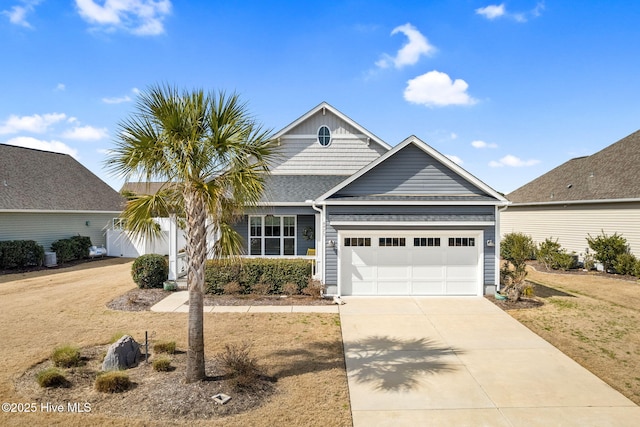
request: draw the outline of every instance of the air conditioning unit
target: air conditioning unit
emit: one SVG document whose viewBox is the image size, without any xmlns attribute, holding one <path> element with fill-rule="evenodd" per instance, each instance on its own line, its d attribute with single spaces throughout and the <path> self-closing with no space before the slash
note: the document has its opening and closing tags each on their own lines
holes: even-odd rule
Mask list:
<svg viewBox="0 0 640 427">
<path fill-rule="evenodd" d="M 57 262 L 56 253 L 54 252 L 45 252 L 44 263 L 45 267 L 52 267 L 57 266 Z"/>
</svg>

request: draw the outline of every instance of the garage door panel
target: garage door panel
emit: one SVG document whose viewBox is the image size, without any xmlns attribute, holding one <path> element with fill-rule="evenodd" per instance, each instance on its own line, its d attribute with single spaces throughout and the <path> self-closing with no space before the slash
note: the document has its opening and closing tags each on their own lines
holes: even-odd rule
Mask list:
<svg viewBox="0 0 640 427">
<path fill-rule="evenodd" d="M 345 246 L 341 248 L 341 292 L 345 295 L 477 295 L 481 271 L 480 254 L 482 249 L 477 246 L 448 246 L 449 237 L 456 236 L 472 237 L 481 242 L 482 238 L 475 234 L 463 235 L 459 232 L 440 232 L 436 233 L 423 231 L 410 234 L 405 232 L 367 232 L 347 234 L 353 240 L 352 236 L 369 239 L 373 245 L 365 247 Z M 406 241 L 406 246 L 378 246 L 378 242 L 397 237 Z M 425 241 L 432 241 L 431 237 L 437 237 L 442 244 L 441 246 L 425 246 Z M 474 239 L 462 239 L 464 244 Z M 415 242 L 422 242 L 422 246 L 414 246 Z M 456 238 L 456 244 L 461 239 Z"/>
</svg>

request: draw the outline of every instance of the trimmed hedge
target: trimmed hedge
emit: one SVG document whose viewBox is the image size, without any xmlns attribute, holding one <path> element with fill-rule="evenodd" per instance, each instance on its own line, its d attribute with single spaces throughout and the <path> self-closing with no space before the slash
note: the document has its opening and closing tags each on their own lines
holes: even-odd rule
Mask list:
<svg viewBox="0 0 640 427">
<path fill-rule="evenodd" d="M 56 252 L 56 261 L 59 263 L 63 263 L 75 260 L 83 259 L 89 257 L 89 249 L 92 245 L 90 237 L 82 236 L 77 235 L 67 239 L 61 239 L 56 241 L 51 244 L 52 251 Z"/>
<path fill-rule="evenodd" d="M 32 240 L 12 240 L 10 241 L 0 241 L 0 268 L 4 269 L 21 268 L 29 266 L 40 266 L 44 259 L 44 248 L 36 242 Z"/>
<path fill-rule="evenodd" d="M 169 267 L 167 261 L 164 256 L 157 254 L 148 254 L 137 257 L 133 264 L 131 272 L 133 280 L 137 284 L 139 288 L 163 288 L 163 284 L 168 278 Z"/>
<path fill-rule="evenodd" d="M 285 283 L 295 283 L 300 291 L 306 287 L 311 277 L 312 271 L 310 261 L 303 259 L 273 259 L 261 258 L 249 259 L 245 258 L 237 261 L 221 260 L 207 260 L 205 275 L 206 292 L 213 294 L 223 294 L 225 285 L 231 282 L 239 283 L 243 294 L 250 294 L 256 285 L 269 285 L 269 294 L 282 294 Z"/>
</svg>

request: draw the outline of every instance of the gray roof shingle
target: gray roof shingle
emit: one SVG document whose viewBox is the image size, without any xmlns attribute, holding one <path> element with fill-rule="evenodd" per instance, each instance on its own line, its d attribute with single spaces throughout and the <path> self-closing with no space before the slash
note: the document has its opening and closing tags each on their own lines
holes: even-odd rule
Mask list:
<svg viewBox="0 0 640 427">
<path fill-rule="evenodd" d="M 273 204 L 284 203 L 302 203 L 308 200 L 314 200 L 349 177 L 346 175 L 270 175 L 266 178 L 265 187 L 266 191 L 262 198 L 261 203 L 269 203 Z"/>
<path fill-rule="evenodd" d="M 120 194 L 69 155 L 13 146 L 0 143 L 0 210 L 88 211 L 121 212 L 124 201 Z"/>
<path fill-rule="evenodd" d="M 546 203 L 550 202 L 629 199 L 640 198 L 640 130 L 622 139 L 591 156 L 572 159 L 525 185 L 508 194 L 507 198 L 514 203 Z"/>
</svg>

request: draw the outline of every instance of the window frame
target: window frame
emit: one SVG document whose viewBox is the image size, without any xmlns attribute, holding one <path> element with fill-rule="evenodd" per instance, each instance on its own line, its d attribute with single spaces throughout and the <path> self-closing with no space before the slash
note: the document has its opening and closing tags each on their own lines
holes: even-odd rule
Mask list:
<svg viewBox="0 0 640 427">
<path fill-rule="evenodd" d="M 247 255 L 255 257 L 294 257 L 297 253 L 297 215 L 269 215 L 248 215 L 248 230 Z M 267 254 L 268 248 L 275 248 L 275 246 L 270 246 L 269 243 L 273 243 L 277 239 L 278 254 L 273 253 Z M 287 248 L 291 248 L 290 242 L 285 242 L 289 240 L 293 242 L 292 253 L 289 254 L 285 253 Z M 279 222 L 267 224 L 267 219 L 272 220 L 279 217 Z M 259 252 L 253 252 L 258 249 L 253 244 L 255 240 L 259 240 Z M 259 230 L 256 235 L 254 233 Z"/>
<path fill-rule="evenodd" d="M 332 141 L 332 133 L 330 128 L 326 125 L 321 125 L 318 129 L 316 133 L 316 142 L 322 147 L 327 147 L 331 145 Z M 327 138 L 328 136 L 328 140 L 325 145 L 321 142 L 321 138 Z M 328 133 L 328 135 L 321 135 L 321 130 L 326 129 Z"/>
</svg>

